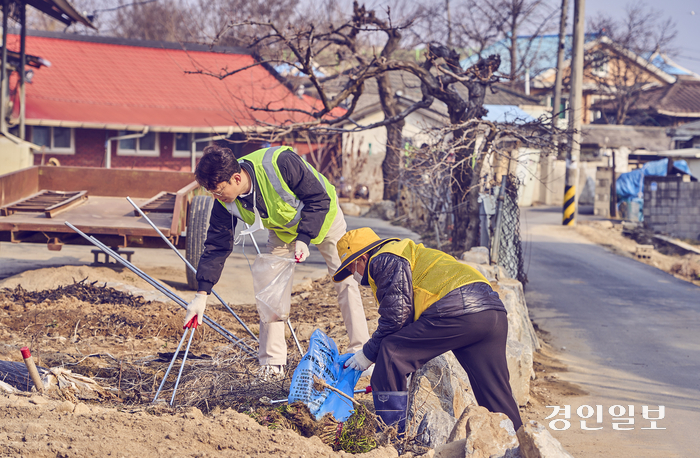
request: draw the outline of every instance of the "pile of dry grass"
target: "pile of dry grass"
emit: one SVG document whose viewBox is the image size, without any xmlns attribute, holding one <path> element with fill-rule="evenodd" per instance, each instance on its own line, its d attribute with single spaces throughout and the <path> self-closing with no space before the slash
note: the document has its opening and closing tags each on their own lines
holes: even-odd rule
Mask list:
<svg viewBox="0 0 700 458">
<path fill-rule="evenodd" d="M 692 280 L 700 280 L 700 263 L 687 259 L 675 264 L 671 267 L 671 273 Z"/>
</svg>

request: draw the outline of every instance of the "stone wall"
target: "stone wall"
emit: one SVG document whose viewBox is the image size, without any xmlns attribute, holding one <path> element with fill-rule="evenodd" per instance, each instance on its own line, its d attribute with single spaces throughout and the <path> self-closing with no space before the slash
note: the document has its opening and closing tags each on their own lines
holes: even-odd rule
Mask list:
<svg viewBox="0 0 700 458">
<path fill-rule="evenodd" d="M 671 177 L 646 177 L 644 188 L 644 204 L 643 209 L 645 226 L 652 231 L 668 234 L 676 238 L 700 240 L 700 182 L 683 181 L 683 177 L 669 176 Z"/>
</svg>

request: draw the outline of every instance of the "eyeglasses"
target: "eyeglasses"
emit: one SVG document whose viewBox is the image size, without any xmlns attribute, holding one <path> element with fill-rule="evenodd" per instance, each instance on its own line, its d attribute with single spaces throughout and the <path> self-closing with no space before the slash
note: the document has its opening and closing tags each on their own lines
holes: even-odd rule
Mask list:
<svg viewBox="0 0 700 458">
<path fill-rule="evenodd" d="M 230 182 L 224 182 L 224 183 L 223 187 L 219 190 L 218 189 L 215 191 L 209 190 L 209 191 L 213 196 L 218 197 L 224 197 L 223 193 L 229 183 Z"/>
</svg>

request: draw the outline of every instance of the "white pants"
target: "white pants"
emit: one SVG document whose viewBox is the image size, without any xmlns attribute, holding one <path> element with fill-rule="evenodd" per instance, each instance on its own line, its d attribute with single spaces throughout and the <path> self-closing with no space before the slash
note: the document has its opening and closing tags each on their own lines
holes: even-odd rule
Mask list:
<svg viewBox="0 0 700 458">
<path fill-rule="evenodd" d="M 358 284 L 351 276 L 340 283 L 335 283 L 341 313 L 349 338 L 348 352 L 357 352 L 369 339 L 369 333 Z M 287 351 L 285 336 L 285 322 L 261 323 L 259 335 L 259 365 L 286 365 Z M 341 264 L 337 251 L 336 243 L 347 232 L 347 225 L 342 212 L 338 207 L 338 213 L 325 238 L 320 244 L 316 245 L 323 257 L 327 265 L 329 274 L 333 275 Z M 268 252 L 277 256 L 289 256 L 294 250 L 294 245 L 283 243 L 273 231 L 269 230 L 268 247 Z"/>
</svg>

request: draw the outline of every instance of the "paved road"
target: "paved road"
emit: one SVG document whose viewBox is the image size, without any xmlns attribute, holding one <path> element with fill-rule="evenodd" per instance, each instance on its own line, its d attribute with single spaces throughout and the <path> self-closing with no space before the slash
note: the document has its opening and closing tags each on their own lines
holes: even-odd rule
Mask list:
<svg viewBox="0 0 700 458">
<path fill-rule="evenodd" d="M 573 229 L 560 226 L 561 214 L 559 209 L 531 208 L 522 211 L 522 227 L 529 281 L 526 296 L 532 319 L 542 328 L 551 333 L 554 346 L 561 350 L 561 358 L 569 367 L 569 372 L 560 373 L 560 378 L 576 383 L 590 394 L 571 399 L 571 429 L 552 433 L 577 457 L 700 457 L 700 435 L 697 430 L 700 423 L 700 288 L 677 279 L 651 266 L 618 256 L 583 239 Z M 613 430 L 613 420 L 608 410 L 612 405 L 634 406 L 634 429 L 629 431 Z M 576 410 L 581 405 L 603 405 L 603 421 L 598 425 L 593 416 L 586 425 L 604 429 L 596 431 L 583 431 Z M 643 419 L 642 408 L 645 404 L 654 410 L 660 405 L 665 406 L 665 418 L 656 424 L 666 430 L 641 430 L 650 426 L 650 421 Z"/>
</svg>

